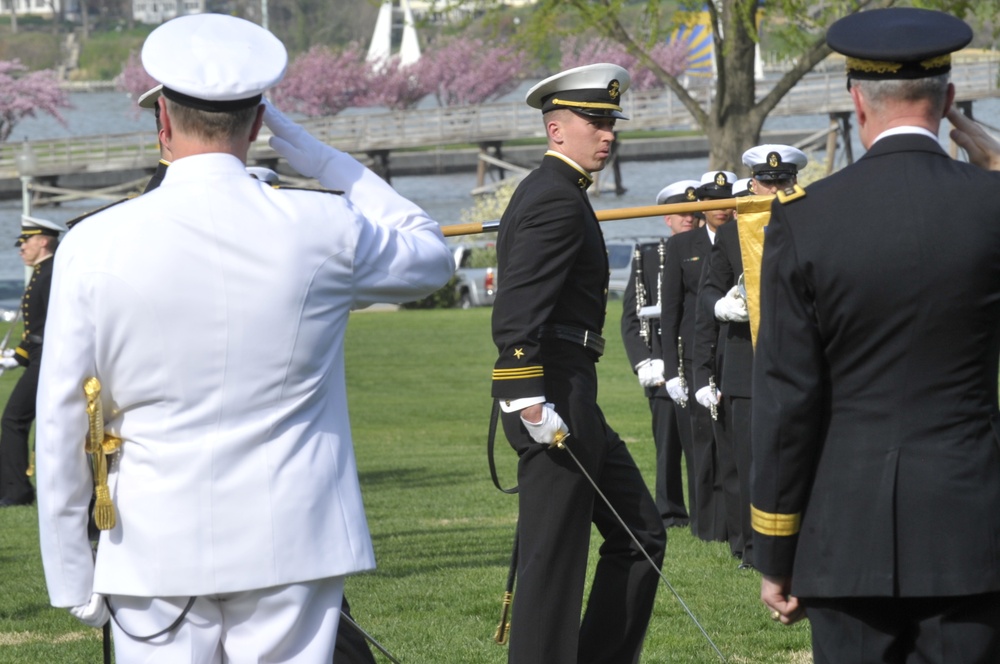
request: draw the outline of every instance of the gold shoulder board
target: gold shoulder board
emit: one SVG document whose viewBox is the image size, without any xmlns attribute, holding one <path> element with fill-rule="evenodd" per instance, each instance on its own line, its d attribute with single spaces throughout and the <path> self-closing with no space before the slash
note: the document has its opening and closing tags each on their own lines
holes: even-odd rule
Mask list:
<svg viewBox="0 0 1000 664">
<path fill-rule="evenodd" d="M 778 199 L 781 204 L 786 204 L 790 202 L 806 196 L 806 190 L 797 184 L 794 184 L 793 186 L 783 190 L 778 190 L 776 194 Z"/>
<path fill-rule="evenodd" d="M 136 196 L 128 196 L 83 214 L 73 219 L 66 222 L 67 230 L 71 230 L 76 225 L 80 222 L 98 213 L 108 209 L 126 201 L 133 199 Z"/>
</svg>

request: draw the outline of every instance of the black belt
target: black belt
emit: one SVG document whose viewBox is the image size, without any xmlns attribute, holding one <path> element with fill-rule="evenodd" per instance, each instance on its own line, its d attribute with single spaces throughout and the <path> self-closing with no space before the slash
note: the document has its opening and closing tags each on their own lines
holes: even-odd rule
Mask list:
<svg viewBox="0 0 1000 664">
<path fill-rule="evenodd" d="M 544 324 L 538 328 L 538 336 L 542 339 L 557 339 L 579 344 L 592 351 L 599 357 L 603 354 L 605 346 L 605 339 L 598 334 L 581 328 L 558 324 Z"/>
</svg>

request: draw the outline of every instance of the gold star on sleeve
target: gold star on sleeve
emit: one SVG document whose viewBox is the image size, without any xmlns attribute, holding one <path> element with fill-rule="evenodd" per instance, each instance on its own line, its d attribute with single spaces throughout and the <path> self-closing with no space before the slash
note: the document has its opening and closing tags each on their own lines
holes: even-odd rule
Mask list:
<svg viewBox="0 0 1000 664">
<path fill-rule="evenodd" d="M 524 352 L 522 348 L 516 348 L 513 354 L 515 358 L 519 359 L 524 356 Z"/>
</svg>

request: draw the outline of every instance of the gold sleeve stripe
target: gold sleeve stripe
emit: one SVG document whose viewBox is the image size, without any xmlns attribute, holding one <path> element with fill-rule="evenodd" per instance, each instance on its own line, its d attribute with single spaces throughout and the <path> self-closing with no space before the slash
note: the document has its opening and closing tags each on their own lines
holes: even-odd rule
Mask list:
<svg viewBox="0 0 1000 664">
<path fill-rule="evenodd" d="M 751 523 L 753 530 L 763 535 L 772 536 L 789 536 L 797 534 L 801 527 L 801 513 L 791 514 L 776 514 L 764 512 L 751 505 Z"/>
<path fill-rule="evenodd" d="M 28 360 L 29 356 L 28 352 L 24 349 L 22 347 L 18 346 L 15 350 L 16 354 Z"/>
<path fill-rule="evenodd" d="M 543 377 L 544 371 L 542 366 L 534 366 L 529 367 L 510 369 L 493 369 L 493 380 L 510 380 Z"/>
</svg>

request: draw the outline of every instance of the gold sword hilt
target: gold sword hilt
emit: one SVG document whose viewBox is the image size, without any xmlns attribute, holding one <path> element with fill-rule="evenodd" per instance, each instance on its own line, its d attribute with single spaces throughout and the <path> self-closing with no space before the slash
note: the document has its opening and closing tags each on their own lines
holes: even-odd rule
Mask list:
<svg viewBox="0 0 1000 664">
<path fill-rule="evenodd" d="M 510 626 L 509 614 L 512 601 L 513 593 L 509 591 L 505 591 L 502 598 L 502 610 L 500 620 L 493 638 L 497 644 L 502 645 L 506 644 L 509 636 Z"/>
</svg>

